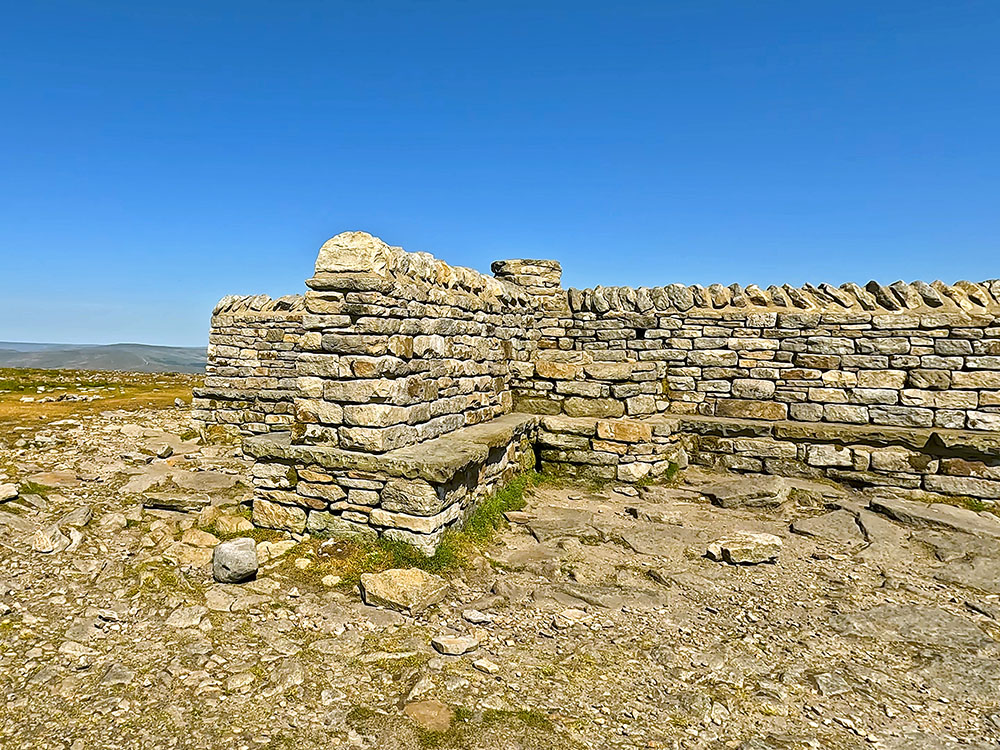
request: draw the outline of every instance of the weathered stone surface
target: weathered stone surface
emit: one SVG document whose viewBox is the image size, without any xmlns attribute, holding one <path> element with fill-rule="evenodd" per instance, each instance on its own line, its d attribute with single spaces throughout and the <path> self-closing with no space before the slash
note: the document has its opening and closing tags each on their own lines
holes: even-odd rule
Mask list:
<svg viewBox="0 0 1000 750">
<path fill-rule="evenodd" d="M 432 605 L 441 601 L 448 592 L 448 584 L 443 578 L 415 568 L 409 569 L 392 569 L 379 573 L 366 573 L 361 576 L 360 584 L 362 596 L 366 604 L 374 606 L 382 606 L 418 615 Z"/>
<path fill-rule="evenodd" d="M 832 512 L 812 517 L 797 519 L 793 521 L 790 528 L 795 533 L 834 542 L 838 544 L 850 545 L 863 543 L 865 540 L 857 521 L 855 514 L 845 510 L 837 510 Z"/>
<path fill-rule="evenodd" d="M 945 528 L 972 534 L 1000 538 L 1000 519 L 992 514 L 975 512 L 967 509 L 941 503 L 929 503 L 890 497 L 876 497 L 870 501 L 869 506 L 872 510 L 885 515 L 899 522 L 919 528 Z"/>
<path fill-rule="evenodd" d="M 864 612 L 835 616 L 831 625 L 839 632 L 850 635 L 874 638 L 883 641 L 907 642 L 952 648 L 976 648 L 988 643 L 987 635 L 966 618 L 932 607 L 917 605 L 882 604 Z"/>
<path fill-rule="evenodd" d="M 320 248 L 315 267 L 315 274 L 353 272 L 384 273 L 387 269 L 389 247 L 379 239 L 365 232 L 344 232 L 330 239 Z"/>
<path fill-rule="evenodd" d="M 426 731 L 440 733 L 446 732 L 451 725 L 454 713 L 447 705 L 436 699 L 417 701 L 407 703 L 402 710 L 413 722 Z"/>
<path fill-rule="evenodd" d="M 258 560 L 256 550 L 256 544 L 253 539 L 244 537 L 231 540 L 219 544 L 214 548 L 213 557 L 213 578 L 220 583 L 240 583 L 254 578 L 258 570 Z"/>
<path fill-rule="evenodd" d="M 790 487 L 787 482 L 779 477 L 761 476 L 754 475 L 727 480 L 719 483 L 699 488 L 714 504 L 724 508 L 755 507 L 778 507 L 788 498 Z"/>
<path fill-rule="evenodd" d="M 0 502 L 5 502 L 17 498 L 19 493 L 18 487 L 16 485 L 8 483 L 9 484 L 0 484 Z"/>
<path fill-rule="evenodd" d="M 306 512 L 301 508 L 279 504 L 259 497 L 254 499 L 253 506 L 252 521 L 255 526 L 289 531 L 299 533 L 305 530 L 306 522 Z"/>
</svg>

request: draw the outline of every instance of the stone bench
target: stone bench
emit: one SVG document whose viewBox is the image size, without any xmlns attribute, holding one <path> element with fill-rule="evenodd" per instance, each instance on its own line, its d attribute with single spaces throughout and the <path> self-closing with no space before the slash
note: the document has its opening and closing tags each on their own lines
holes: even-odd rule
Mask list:
<svg viewBox="0 0 1000 750">
<path fill-rule="evenodd" d="M 292 444 L 289 433 L 274 433 L 244 440 L 244 453 L 254 458 L 253 477 L 255 488 L 253 517 L 255 525 L 294 532 L 381 534 L 389 538 L 405 541 L 431 553 L 448 527 L 463 522 L 477 501 L 535 463 L 533 450 L 538 417 L 524 414 L 510 414 L 484 423 L 463 428 L 437 438 L 378 455 L 316 445 Z"/>
<path fill-rule="evenodd" d="M 582 478 L 634 481 L 668 472 L 670 462 L 682 466 L 687 462 L 735 471 L 830 479 L 858 486 L 883 486 L 993 502 L 1000 498 L 1000 434 L 989 431 L 902 428 L 832 423 L 812 423 L 679 415 L 660 415 L 643 419 L 607 419 L 543 416 L 538 435 L 542 467 Z"/>
<path fill-rule="evenodd" d="M 244 440 L 244 452 L 255 459 L 252 475 L 255 488 L 253 516 L 255 525 L 294 532 L 376 534 L 407 542 L 431 554 L 448 527 L 462 524 L 478 501 L 525 469 L 537 468 L 559 475 L 585 480 L 632 482 L 662 478 L 691 463 L 727 470 L 797 477 L 825 478 L 862 487 L 874 486 L 993 502 L 1000 498 L 1000 435 L 991 432 L 937 429 L 916 429 L 664 414 L 641 419 L 540 416 L 515 413 L 382 454 L 371 454 L 318 445 L 293 444 L 288 433 L 273 433 Z"/>
</svg>

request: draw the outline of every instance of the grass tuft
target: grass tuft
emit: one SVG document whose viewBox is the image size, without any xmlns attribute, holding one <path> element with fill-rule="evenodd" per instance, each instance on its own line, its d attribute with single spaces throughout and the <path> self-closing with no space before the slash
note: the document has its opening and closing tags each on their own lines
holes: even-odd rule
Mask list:
<svg viewBox="0 0 1000 750">
<path fill-rule="evenodd" d="M 341 577 L 340 587 L 351 588 L 357 585 L 363 573 L 378 572 L 393 568 L 418 568 L 434 573 L 446 573 L 470 567 L 499 531 L 509 525 L 503 514 L 526 507 L 526 497 L 531 488 L 551 483 L 553 477 L 537 472 L 528 472 L 518 476 L 477 505 L 462 528 L 447 530 L 433 555 L 429 557 L 411 544 L 382 537 L 338 536 L 326 540 L 314 538 L 298 547 L 288 555 L 289 563 L 282 566 L 282 574 L 301 583 L 319 585 L 323 577 L 331 574 Z M 310 557 L 312 564 L 303 569 L 294 567 L 293 559 L 302 556 Z"/>
</svg>

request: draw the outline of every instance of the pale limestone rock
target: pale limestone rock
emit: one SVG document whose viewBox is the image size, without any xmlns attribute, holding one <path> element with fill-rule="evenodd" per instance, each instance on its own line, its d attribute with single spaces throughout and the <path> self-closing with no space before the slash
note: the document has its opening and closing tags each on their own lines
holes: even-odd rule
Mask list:
<svg viewBox="0 0 1000 750">
<path fill-rule="evenodd" d="M 255 543 L 253 539 L 244 537 L 224 542 L 215 547 L 213 555 L 213 575 L 216 581 L 223 583 L 239 583 L 251 579 L 256 575 L 258 568 L 258 562 Z"/>
<path fill-rule="evenodd" d="M 253 502 L 253 524 L 258 527 L 268 528 L 287 531 L 295 533 L 302 533 L 306 526 L 306 511 L 300 507 L 282 505 L 257 496 Z"/>
<path fill-rule="evenodd" d="M 781 539 L 773 534 L 747 532 L 738 534 L 720 539 L 709 545 L 705 555 L 710 559 L 735 565 L 750 565 L 777 561 L 782 545 Z"/>
<path fill-rule="evenodd" d="M 455 656 L 464 654 L 479 648 L 479 641 L 475 637 L 466 635 L 440 635 L 434 637 L 431 642 L 434 649 L 442 654 Z"/>
<path fill-rule="evenodd" d="M 432 605 L 441 601 L 448 591 L 448 583 L 440 577 L 416 568 L 409 569 L 392 569 L 377 573 L 366 573 L 361 576 L 360 586 L 363 599 L 369 606 L 380 606 L 416 614 L 422 612 Z"/>
</svg>

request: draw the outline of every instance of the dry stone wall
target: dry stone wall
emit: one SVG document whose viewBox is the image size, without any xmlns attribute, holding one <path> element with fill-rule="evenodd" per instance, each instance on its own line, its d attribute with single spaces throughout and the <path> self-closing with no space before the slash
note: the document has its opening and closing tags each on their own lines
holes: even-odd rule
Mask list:
<svg viewBox="0 0 1000 750">
<path fill-rule="evenodd" d="M 335 236 L 321 248 L 305 300 L 304 334 L 297 362 L 302 397 L 296 402 L 299 440 L 357 451 L 382 453 L 438 437 L 464 427 L 493 419 L 512 411 L 511 368 L 529 365 L 538 335 L 536 300 L 522 288 L 463 268 L 454 268 L 424 253 L 408 253 L 361 232 Z"/>
<path fill-rule="evenodd" d="M 580 478 L 632 482 L 666 476 L 689 461 L 734 470 L 814 476 L 922 492 L 1000 499 L 1000 314 L 1000 282 L 758 288 L 753 286 L 562 289 L 560 264 L 550 260 L 497 260 L 491 277 L 393 246 L 365 233 L 347 232 L 324 243 L 302 297 L 226 297 L 213 312 L 207 383 L 195 396 L 206 431 L 237 430 L 254 460 L 255 523 L 299 533 L 379 533 L 432 551 L 447 527 L 462 522 L 479 498 L 529 465 Z"/>
<path fill-rule="evenodd" d="M 548 314 L 541 323 L 542 336 L 532 370 L 515 383 L 519 404 L 526 411 L 582 417 L 642 417 L 666 412 L 760 419 L 982 430 L 1000 429 L 1000 281 L 980 284 L 909 284 L 793 288 L 687 287 L 569 290 L 565 312 Z"/>
<path fill-rule="evenodd" d="M 293 401 L 298 393 L 297 362 L 304 310 L 303 297 L 290 296 L 273 299 L 265 295 L 252 296 L 229 296 L 222 299 L 213 311 L 209 339 L 207 370 L 204 386 L 194 391 L 195 417 L 203 423 L 206 432 L 248 435 L 290 429 L 294 419 Z"/>
</svg>

